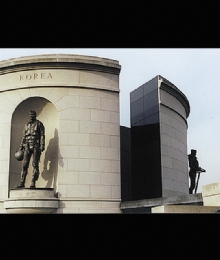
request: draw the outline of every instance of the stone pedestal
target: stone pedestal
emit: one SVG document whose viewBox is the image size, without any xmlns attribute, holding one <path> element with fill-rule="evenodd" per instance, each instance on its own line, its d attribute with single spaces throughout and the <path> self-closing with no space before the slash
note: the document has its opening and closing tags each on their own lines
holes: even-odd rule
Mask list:
<svg viewBox="0 0 220 260">
<path fill-rule="evenodd" d="M 51 213 L 57 209 L 58 207 L 58 200 L 55 196 L 54 189 L 50 188 L 37 188 L 33 189 L 27 188 L 23 188 L 25 189 L 14 189 L 10 190 L 9 199 L 5 200 L 4 203 L 4 208 L 6 209 L 7 213 L 24 213 L 28 214 L 33 213 L 31 214 L 44 213 Z"/>
</svg>

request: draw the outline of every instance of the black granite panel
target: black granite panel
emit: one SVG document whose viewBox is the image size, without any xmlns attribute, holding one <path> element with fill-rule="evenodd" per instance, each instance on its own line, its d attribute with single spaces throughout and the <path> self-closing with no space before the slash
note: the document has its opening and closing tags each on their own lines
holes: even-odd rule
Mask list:
<svg viewBox="0 0 220 260">
<path fill-rule="evenodd" d="M 155 114 L 159 112 L 159 106 L 157 103 L 156 105 L 148 109 L 145 105 L 144 110 L 144 119 Z"/>
<path fill-rule="evenodd" d="M 122 210 L 123 214 L 151 214 L 151 207 L 142 207 L 138 208 L 124 209 Z"/>
<path fill-rule="evenodd" d="M 144 85 L 141 86 L 130 93 L 130 102 L 132 103 L 138 100 L 144 96 Z"/>
<path fill-rule="evenodd" d="M 156 90 L 144 96 L 144 110 L 148 109 L 152 107 L 153 107 L 158 104 L 158 90 Z"/>
<path fill-rule="evenodd" d="M 155 124 L 140 126 L 131 126 L 131 142 L 132 156 L 131 160 L 132 176 L 132 199 L 134 200 L 155 198 L 162 197 L 162 191 L 161 168 L 161 163 L 160 140 L 160 136 L 159 123 Z"/>
<path fill-rule="evenodd" d="M 139 121 L 132 125 L 133 126 L 143 126 L 144 124 L 144 120 L 140 120 L 142 121 Z"/>
<path fill-rule="evenodd" d="M 144 84 L 144 95 L 146 95 L 157 89 L 158 89 L 158 76 L 156 76 L 156 77 Z"/>
<path fill-rule="evenodd" d="M 121 143 L 121 150 L 126 151 L 124 152 L 129 152 L 129 153 L 131 152 L 131 148 L 130 135 L 131 129 L 127 127 L 121 126 L 120 125 L 121 140 L 120 139 Z"/>
<path fill-rule="evenodd" d="M 131 153 L 127 152 L 123 150 L 120 151 L 122 151 L 121 156 L 121 167 L 123 174 L 121 175 L 121 179 L 125 181 L 129 181 L 130 179 L 131 166 Z"/>
<path fill-rule="evenodd" d="M 144 102 L 143 104 L 144 99 L 142 98 L 140 99 L 135 102 L 131 103 L 130 111 L 131 115 L 131 124 L 133 124 L 144 119 Z"/>
<path fill-rule="evenodd" d="M 120 129 L 120 136 L 121 156 L 121 197 L 122 201 L 129 201 L 132 199 L 131 186 L 131 129 L 127 127 L 121 126 Z"/>
<path fill-rule="evenodd" d="M 160 123 L 159 122 L 159 113 L 157 113 L 144 119 L 144 124 L 142 125 L 147 125 Z"/>
</svg>

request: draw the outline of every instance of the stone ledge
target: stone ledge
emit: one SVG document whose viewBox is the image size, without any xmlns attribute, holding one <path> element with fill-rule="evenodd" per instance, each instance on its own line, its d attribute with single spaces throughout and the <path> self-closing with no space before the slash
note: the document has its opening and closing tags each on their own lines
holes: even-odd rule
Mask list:
<svg viewBox="0 0 220 260">
<path fill-rule="evenodd" d="M 164 206 L 160 206 L 152 208 L 151 211 L 153 213 L 214 213 L 218 211 L 220 207 L 212 206 L 205 206 L 187 205 L 162 205 Z"/>
<path fill-rule="evenodd" d="M 129 201 L 121 202 L 120 206 L 121 210 L 126 209 L 131 209 L 148 207 L 152 207 L 164 205 L 175 204 L 184 204 L 199 203 L 203 203 L 203 201 L 202 194 L 200 193 L 196 194 L 188 194 L 179 196 L 169 197 L 160 198 L 148 199 L 132 201 Z"/>
</svg>

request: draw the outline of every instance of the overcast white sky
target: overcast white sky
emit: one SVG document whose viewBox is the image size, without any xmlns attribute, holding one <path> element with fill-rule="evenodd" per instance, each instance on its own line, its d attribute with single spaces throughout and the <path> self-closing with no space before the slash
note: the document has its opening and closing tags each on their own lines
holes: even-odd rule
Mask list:
<svg viewBox="0 0 220 260">
<path fill-rule="evenodd" d="M 0 60 L 3 60 L 25 56 L 44 54 L 74 54 L 95 56 L 117 60 L 122 67 L 120 75 L 120 124 L 124 126 L 130 126 L 130 92 L 156 76 L 161 75 L 171 82 L 183 92 L 189 100 L 191 111 L 188 120 L 188 154 L 192 148 L 197 150 L 197 156 L 201 167 L 206 169 L 206 173 L 201 174 L 199 183 L 198 192 L 202 191 L 201 186 L 211 183 L 220 182 L 220 136 L 219 132 L 220 122 L 220 49 L 150 49 L 141 48 L 123 49 L 98 49 L 67 49 L 63 48 L 59 49 L 54 48 L 26 49 L 15 48 L 15 49 L 0 48 Z"/>
</svg>

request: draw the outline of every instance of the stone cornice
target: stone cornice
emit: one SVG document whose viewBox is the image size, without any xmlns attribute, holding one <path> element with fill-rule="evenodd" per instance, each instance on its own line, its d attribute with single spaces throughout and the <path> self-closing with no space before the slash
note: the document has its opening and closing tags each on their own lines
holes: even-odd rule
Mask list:
<svg viewBox="0 0 220 260">
<path fill-rule="evenodd" d="M 161 83 L 160 85 L 160 89 L 161 89 L 172 95 L 182 104 L 185 109 L 186 113 L 186 115 L 187 119 L 190 113 L 190 105 L 188 100 L 186 96 L 173 84 L 161 76 L 159 76 L 159 79 Z"/>
<path fill-rule="evenodd" d="M 0 75 L 16 72 L 35 70 L 42 69 L 57 69 L 82 70 L 97 71 L 109 73 L 119 75 L 121 68 L 118 61 L 109 59 L 96 57 L 79 55 L 59 54 L 41 55 L 23 57 L 0 61 Z"/>
</svg>

